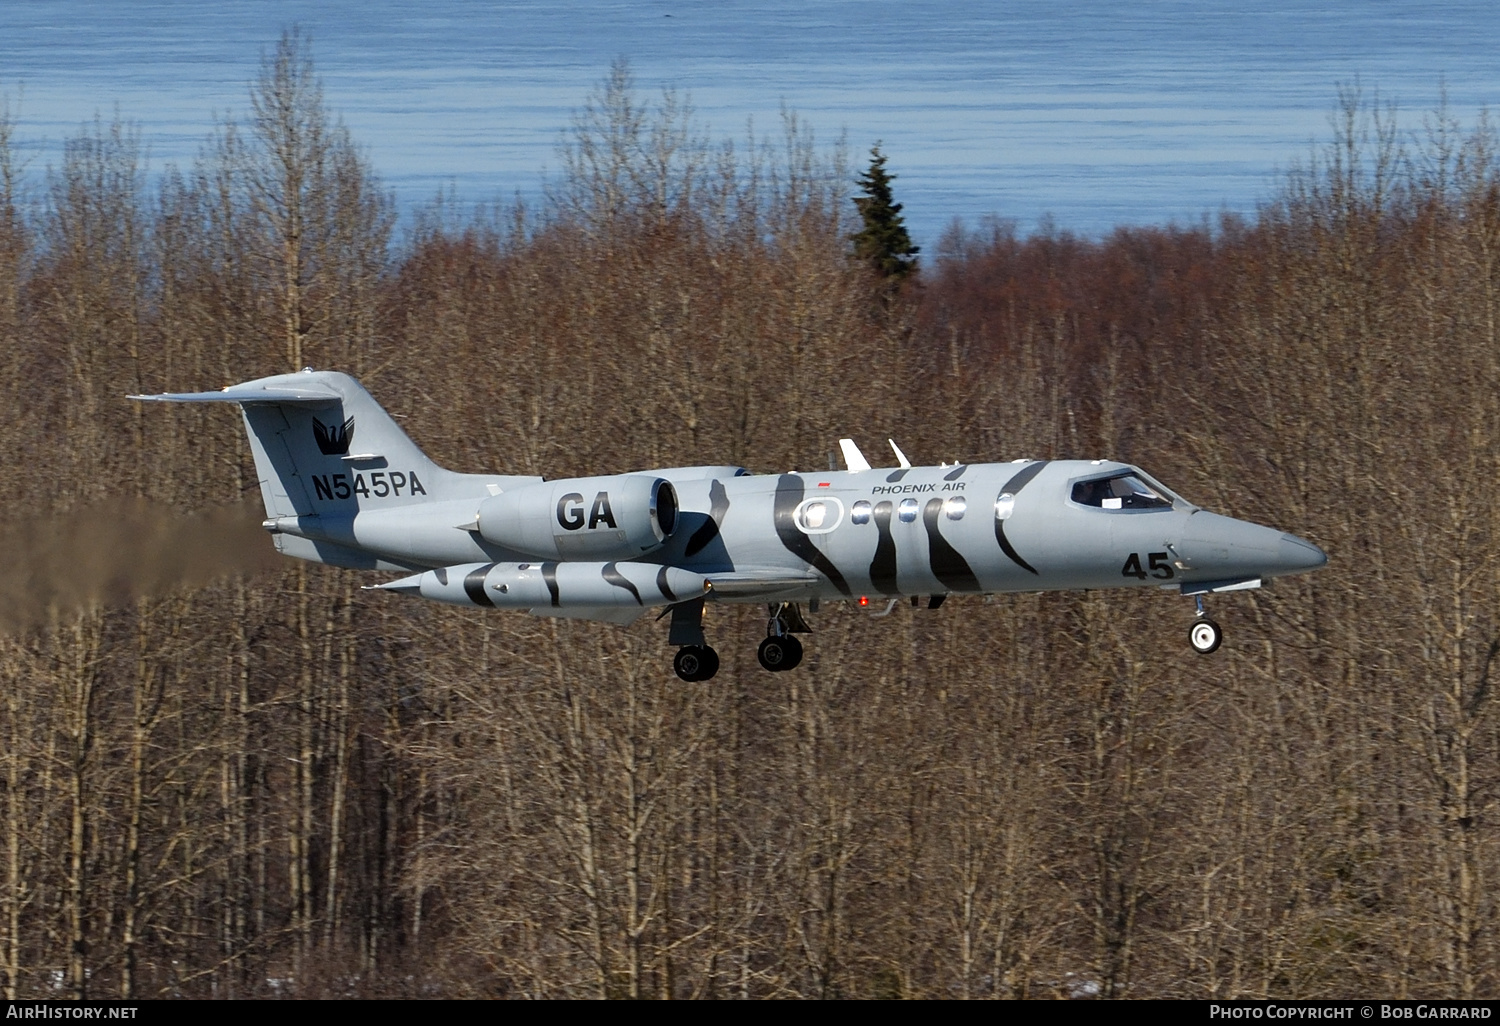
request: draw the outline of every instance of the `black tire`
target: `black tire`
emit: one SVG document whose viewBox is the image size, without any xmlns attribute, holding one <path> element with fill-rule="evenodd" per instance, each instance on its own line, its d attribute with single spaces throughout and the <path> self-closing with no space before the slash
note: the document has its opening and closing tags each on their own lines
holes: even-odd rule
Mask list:
<svg viewBox="0 0 1500 1026">
<path fill-rule="evenodd" d="M 787 635 L 782 640 L 787 647 L 788 653 L 785 663 L 781 666 L 782 671 L 789 671 L 797 667 L 803 659 L 804 647 L 795 636 Z"/>
<path fill-rule="evenodd" d="M 780 672 L 790 668 L 794 650 L 789 642 L 796 643 L 788 636 L 778 637 L 772 636 L 765 639 L 758 648 L 757 657 L 761 666 L 769 672 Z"/>
<path fill-rule="evenodd" d="M 1223 637 L 1223 631 L 1216 622 L 1205 617 L 1196 620 L 1190 627 L 1188 637 L 1191 647 L 1200 654 L 1207 655 L 1216 651 L 1222 643 Z"/>
<path fill-rule="evenodd" d="M 704 646 L 701 651 L 702 666 L 696 679 L 698 681 L 706 681 L 712 679 L 717 673 L 720 667 L 720 659 L 716 650 L 709 646 Z"/>
<path fill-rule="evenodd" d="M 690 682 L 700 679 L 700 675 L 708 664 L 706 653 L 713 650 L 694 646 L 684 646 L 679 649 L 674 657 L 673 667 L 675 672 L 680 679 Z M 713 661 L 716 669 L 717 657 Z"/>
</svg>

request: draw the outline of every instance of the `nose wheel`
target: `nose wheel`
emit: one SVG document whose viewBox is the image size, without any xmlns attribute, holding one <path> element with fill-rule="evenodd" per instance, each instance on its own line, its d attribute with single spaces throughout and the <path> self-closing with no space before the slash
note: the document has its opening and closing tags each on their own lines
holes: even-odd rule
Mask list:
<svg viewBox="0 0 1500 1026">
<path fill-rule="evenodd" d="M 1223 631 L 1215 621 L 1206 617 L 1202 617 L 1194 622 L 1189 629 L 1189 643 L 1196 652 L 1204 655 L 1211 654 L 1219 648 L 1223 639 Z"/>
<path fill-rule="evenodd" d="M 1197 618 L 1189 629 L 1188 636 L 1191 647 L 1200 654 L 1205 655 L 1211 654 L 1219 648 L 1223 640 L 1223 629 L 1213 620 L 1207 616 L 1203 604 L 1203 597 L 1199 594 L 1196 598 Z"/>
</svg>

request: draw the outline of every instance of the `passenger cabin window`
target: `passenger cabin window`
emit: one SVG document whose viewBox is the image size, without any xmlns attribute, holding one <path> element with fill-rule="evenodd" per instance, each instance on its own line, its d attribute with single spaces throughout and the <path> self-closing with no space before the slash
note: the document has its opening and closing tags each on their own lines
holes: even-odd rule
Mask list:
<svg viewBox="0 0 1500 1026">
<path fill-rule="evenodd" d="M 799 529 L 805 534 L 821 534 L 830 532 L 837 527 L 843 515 L 843 504 L 836 498 L 830 496 L 806 500 L 798 506 L 794 513 L 794 521 Z"/>
<path fill-rule="evenodd" d="M 861 500 L 854 503 L 851 509 L 850 518 L 851 523 L 857 525 L 865 525 L 871 520 L 872 504 L 868 501 Z"/>
<path fill-rule="evenodd" d="M 1171 508 L 1172 502 L 1134 474 L 1125 474 L 1107 478 L 1078 482 L 1073 486 L 1072 499 L 1079 504 L 1106 509 L 1146 510 Z"/>
</svg>

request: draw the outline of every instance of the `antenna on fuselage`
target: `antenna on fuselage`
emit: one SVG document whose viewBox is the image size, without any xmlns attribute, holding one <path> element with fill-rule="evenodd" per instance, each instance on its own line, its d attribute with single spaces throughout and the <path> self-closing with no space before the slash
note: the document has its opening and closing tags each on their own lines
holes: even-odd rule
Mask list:
<svg viewBox="0 0 1500 1026">
<path fill-rule="evenodd" d="M 898 460 L 899 467 L 903 469 L 910 469 L 912 464 L 893 439 L 887 439 Z"/>
<path fill-rule="evenodd" d="M 841 438 L 839 442 L 846 465 L 850 472 L 859 472 L 871 470 L 871 465 L 859 449 L 853 440 L 849 438 Z"/>
</svg>

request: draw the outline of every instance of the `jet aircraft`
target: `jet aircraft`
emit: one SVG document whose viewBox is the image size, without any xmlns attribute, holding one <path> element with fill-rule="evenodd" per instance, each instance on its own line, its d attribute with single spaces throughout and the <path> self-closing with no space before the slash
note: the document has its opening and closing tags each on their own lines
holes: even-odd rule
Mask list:
<svg viewBox="0 0 1500 1026">
<path fill-rule="evenodd" d="M 1199 509 L 1135 466 L 1104 460 L 1039 460 L 916 467 L 891 443 L 897 467 L 874 468 L 851 439 L 840 439 L 847 471 L 756 475 L 736 466 L 677 467 L 571 479 L 451 472 L 432 463 L 356 380 L 343 373 L 309 370 L 231 385 L 220 391 L 131 396 L 134 400 L 237 403 L 244 417 L 274 545 L 283 555 L 348 568 L 408 572 L 375 588 L 449 603 L 627 624 L 656 609 L 667 617 L 677 676 L 688 681 L 713 678 L 720 658 L 704 637 L 703 620 L 707 603 L 765 603 L 768 634 L 758 647 L 759 662 L 768 671 L 792 670 L 802 659 L 803 604 L 813 613 L 826 601 L 851 601 L 880 615 L 906 597 L 935 610 L 949 595 L 1159 586 L 1197 600 L 1188 642 L 1201 654 L 1219 649 L 1223 631 L 1204 611 L 1203 595 L 1259 587 L 1265 579 L 1321 568 L 1328 558 L 1318 547 L 1291 534 Z"/>
</svg>

